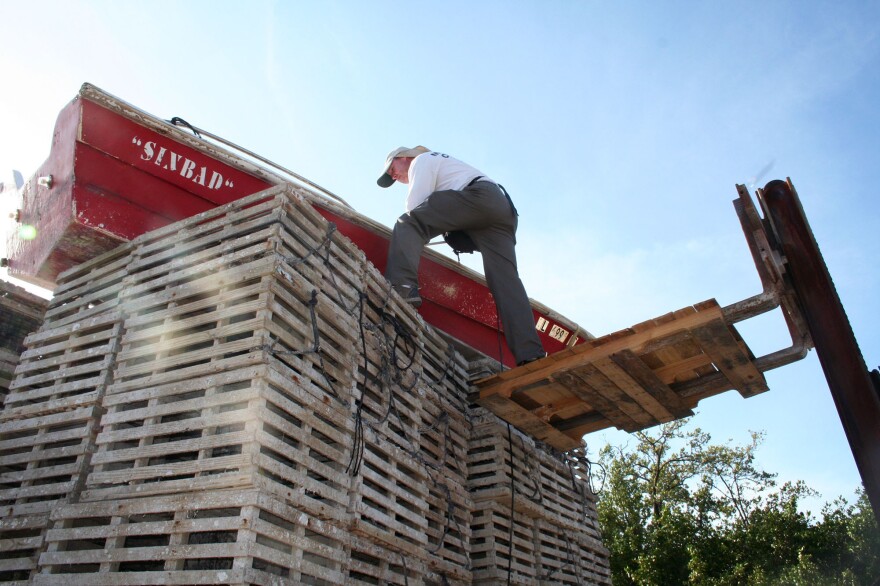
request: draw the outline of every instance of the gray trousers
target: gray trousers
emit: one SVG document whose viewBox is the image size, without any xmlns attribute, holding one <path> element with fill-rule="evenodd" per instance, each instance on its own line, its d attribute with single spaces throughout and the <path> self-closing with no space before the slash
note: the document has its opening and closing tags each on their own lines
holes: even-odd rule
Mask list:
<svg viewBox="0 0 880 586">
<path fill-rule="evenodd" d="M 518 220 L 502 190 L 492 182 L 479 181 L 459 191 L 455 190 L 436 191 L 429 196 L 426 201 L 398 219 L 393 229 L 385 277 L 394 285 L 418 286 L 418 265 L 423 247 L 434 237 L 448 231 L 457 230 L 466 231 L 482 254 L 485 276 L 490 290 L 494 298 L 508 345 L 517 362 L 544 356 L 544 351 L 535 328 L 533 313 L 525 290 L 518 273 L 515 248 Z"/>
</svg>

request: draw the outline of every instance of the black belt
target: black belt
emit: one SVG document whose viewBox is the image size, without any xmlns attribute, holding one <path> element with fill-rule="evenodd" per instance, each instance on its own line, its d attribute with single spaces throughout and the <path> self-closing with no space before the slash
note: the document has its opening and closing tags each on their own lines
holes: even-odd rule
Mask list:
<svg viewBox="0 0 880 586">
<path fill-rule="evenodd" d="M 497 187 L 502 191 L 509 203 L 512 212 L 515 216 L 519 216 L 517 209 L 516 209 L 510 196 L 506 190 L 502 185 L 496 183 Z M 484 179 L 484 176 L 478 176 L 469 182 L 465 187 L 466 188 L 471 186 L 475 183 L 480 181 Z"/>
</svg>

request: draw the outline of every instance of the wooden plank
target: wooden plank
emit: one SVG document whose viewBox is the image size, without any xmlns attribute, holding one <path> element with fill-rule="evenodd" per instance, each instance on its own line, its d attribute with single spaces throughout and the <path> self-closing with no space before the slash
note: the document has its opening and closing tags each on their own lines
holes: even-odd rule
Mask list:
<svg viewBox="0 0 880 586">
<path fill-rule="evenodd" d="M 640 357 L 667 384 L 689 380 L 713 370 L 710 364 L 710 360 L 705 356 L 689 331 L 679 333 L 681 334 L 666 337 L 655 347 L 647 346 L 639 353 Z M 696 309 L 691 306 L 665 315 L 652 321 L 655 324 L 672 321 L 694 313 Z M 675 365 L 679 365 L 674 370 L 664 370 L 664 376 L 660 375 L 658 371 L 663 368 L 669 368 Z M 702 361 L 693 360 L 700 356 L 704 357 Z M 653 327 L 649 324 L 644 324 L 645 328 Z M 643 326 L 633 326 L 634 330 Z M 709 369 L 704 368 L 709 364 Z"/>
<path fill-rule="evenodd" d="M 613 360 L 611 356 L 596 361 L 593 366 L 603 375 L 608 378 L 611 382 L 639 405 L 650 418 L 640 418 L 640 424 L 652 425 L 658 422 L 671 420 L 672 414 L 665 405 L 645 389 L 628 373 L 626 369 Z"/>
<path fill-rule="evenodd" d="M 711 372 L 715 370 L 712 362 L 712 358 L 703 352 L 694 356 L 687 358 L 683 358 L 675 362 L 667 362 L 664 366 L 654 369 L 654 372 L 661 381 L 668 385 L 678 382 L 685 382 L 706 375 L 705 367 L 709 367 Z M 691 373 L 683 376 L 682 373 Z"/>
<path fill-rule="evenodd" d="M 713 305 L 684 318 L 662 324 L 643 332 L 632 332 L 624 330 L 554 354 L 547 358 L 531 363 L 527 372 L 523 373 L 520 369 L 513 369 L 477 382 L 481 399 L 498 394 L 509 397 L 516 389 L 546 378 L 559 370 L 576 368 L 610 356 L 623 350 L 638 352 L 641 347 L 658 339 L 685 330 L 697 328 L 722 317 L 720 307 L 713 301 Z"/>
<path fill-rule="evenodd" d="M 553 379 L 565 386 L 572 393 L 601 414 L 617 427 L 623 429 L 632 429 L 636 427 L 634 421 L 623 409 L 625 403 L 620 403 L 605 395 L 596 389 L 586 380 L 578 376 L 572 371 L 566 371 L 553 376 Z M 617 391 L 616 387 L 612 390 L 613 385 L 605 385 L 600 389 L 613 393 Z"/>
<path fill-rule="evenodd" d="M 629 421 L 622 420 L 623 425 L 617 424 L 621 429 L 634 430 L 642 426 L 653 424 L 656 420 L 654 415 L 642 405 L 642 403 L 629 387 L 629 381 L 622 377 L 617 376 L 617 370 L 606 367 L 604 371 L 599 367 L 606 364 L 608 360 L 599 360 L 596 364 L 587 366 L 571 371 L 589 384 L 608 401 L 617 406 L 626 416 Z"/>
<path fill-rule="evenodd" d="M 386 545 L 356 534 L 350 534 L 348 544 L 350 553 L 348 563 L 348 570 L 345 582 L 345 586 L 366 586 L 380 584 L 384 586 L 406 586 L 425 583 L 421 580 L 425 574 L 425 561 L 416 557 L 407 557 L 404 553 L 389 549 Z"/>
<path fill-rule="evenodd" d="M 626 350 L 613 354 L 610 358 L 619 366 L 649 395 L 665 408 L 673 418 L 689 416 L 693 414 L 683 403 L 680 397 L 659 379 L 653 371 L 645 365 L 643 361 L 631 351 Z"/>
<path fill-rule="evenodd" d="M 563 419 L 568 419 L 563 414 L 573 409 L 582 411 L 585 406 L 583 401 L 580 398 L 573 396 L 568 397 L 546 403 L 532 410 L 532 412 L 535 416 L 548 423 L 555 417 L 559 417 Z"/>
<path fill-rule="evenodd" d="M 743 351 L 731 333 L 729 327 L 720 319 L 711 322 L 704 327 L 693 332 L 695 339 L 698 340 L 704 352 L 711 357 L 715 365 L 728 379 L 733 387 L 744 397 L 750 397 L 768 390 L 768 386 L 765 378 L 752 361 Z"/>
<path fill-rule="evenodd" d="M 565 451 L 579 447 L 583 445 L 582 440 L 570 437 L 544 421 L 531 412 L 510 400 L 500 395 L 492 395 L 480 400 L 480 404 L 529 435 L 558 449 Z"/>
<path fill-rule="evenodd" d="M 600 414 L 593 412 L 574 417 L 558 423 L 554 426 L 559 430 L 570 437 L 575 438 L 581 438 L 585 435 L 599 430 L 606 429 L 611 426 L 610 422 Z"/>
</svg>

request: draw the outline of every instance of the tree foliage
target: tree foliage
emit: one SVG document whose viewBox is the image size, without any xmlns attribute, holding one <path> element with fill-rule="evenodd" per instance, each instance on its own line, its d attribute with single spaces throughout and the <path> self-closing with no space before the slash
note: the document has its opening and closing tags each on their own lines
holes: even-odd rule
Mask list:
<svg viewBox="0 0 880 586">
<path fill-rule="evenodd" d="M 754 458 L 764 434 L 752 432 L 750 442 L 741 446 L 712 444 L 710 435 L 699 429 L 686 430 L 688 419 L 662 425 L 651 432 L 635 432 L 636 445 L 632 448 L 606 445 L 599 458 L 607 474 L 597 507 L 604 540 L 611 553 L 612 580 L 616 586 L 697 584 L 715 586 L 762 585 L 873 585 L 880 577 L 880 531 L 864 490 L 859 492 L 857 502 L 851 505 L 841 498 L 825 506 L 820 521 L 799 509 L 800 502 L 816 493 L 800 481 L 776 486 L 776 475 L 759 469 Z"/>
</svg>

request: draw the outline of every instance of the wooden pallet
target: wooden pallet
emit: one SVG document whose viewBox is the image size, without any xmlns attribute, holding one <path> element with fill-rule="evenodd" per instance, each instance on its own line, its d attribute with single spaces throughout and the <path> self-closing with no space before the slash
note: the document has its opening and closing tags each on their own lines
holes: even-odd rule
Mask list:
<svg viewBox="0 0 880 586">
<path fill-rule="evenodd" d="M 287 277 L 299 275 L 335 301 L 342 297 L 346 306 L 353 306 L 357 299 L 357 287 L 365 260 L 364 254 L 347 239 L 340 235 L 310 206 L 288 188 L 278 187 L 203 213 L 170 226 L 146 234 L 136 239 L 135 259 L 129 267 L 128 285 L 132 296 L 141 295 L 143 291 L 157 292 L 159 285 L 167 288 L 200 274 L 209 274 L 215 265 L 241 264 L 269 254 L 278 255 L 287 262 L 287 267 L 279 271 Z"/>
<path fill-rule="evenodd" d="M 365 442 L 359 474 L 353 480 L 349 521 L 352 532 L 377 543 L 388 549 L 405 555 L 408 559 L 424 561 L 427 557 L 428 541 L 427 533 L 428 517 L 428 479 L 426 470 L 410 454 L 374 432 L 369 427 L 364 429 Z"/>
<path fill-rule="evenodd" d="M 202 375 L 204 368 L 232 357 L 257 351 L 273 354 L 321 386 L 327 384 L 321 369 L 339 383 L 327 392 L 341 395 L 350 389 L 354 367 L 351 352 L 357 338 L 354 320 L 343 314 L 325 297 L 318 298 L 315 310 L 316 322 L 313 326 L 309 304 L 312 288 L 303 281 L 287 282 L 275 277 L 280 261 L 277 257 L 267 257 L 246 264 L 229 268 L 131 302 L 126 307 L 131 314 L 125 323 L 126 332 L 115 377 L 115 382 L 138 384 L 139 379 L 149 379 L 176 372 L 180 378 Z M 321 354 L 310 352 L 314 347 L 314 326 L 320 330 Z"/>
<path fill-rule="evenodd" d="M 543 585 L 577 585 L 586 584 L 611 586 L 611 579 L 608 561 L 609 553 L 600 543 L 572 530 L 570 526 L 561 526 L 545 520 L 538 520 L 535 527 L 537 568 L 537 583 Z"/>
<path fill-rule="evenodd" d="M 101 413 L 99 406 L 92 405 L 68 411 L 5 421 L 0 424 L 0 515 L 5 519 L 48 513 L 57 504 L 77 497 L 85 480 Z"/>
<path fill-rule="evenodd" d="M 514 510 L 530 517 L 540 517 L 545 513 L 541 490 L 539 454 L 530 438 L 513 429 L 508 437 L 507 426 L 492 421 L 475 424 L 469 444 L 468 457 L 468 489 L 475 503 L 498 502 L 509 508 L 511 504 L 511 483 L 515 486 Z"/>
<path fill-rule="evenodd" d="M 214 490 L 237 486 L 245 488 L 261 487 L 318 518 L 331 518 L 343 523 L 349 502 L 349 477 L 344 471 L 350 460 L 353 425 L 348 414 L 325 404 L 294 378 L 294 374 L 280 363 L 274 362 L 201 377 L 106 396 L 107 413 L 102 419 L 90 473 L 81 500 L 96 501 L 112 498 Z"/>
<path fill-rule="evenodd" d="M 549 522 L 599 538 L 595 497 L 587 479 L 571 466 L 555 456 L 539 450 L 538 464 L 540 468 L 540 479 L 542 503 L 545 513 L 543 517 Z"/>
<path fill-rule="evenodd" d="M 454 403 L 448 399 L 446 395 L 437 392 L 433 384 L 420 389 L 421 401 L 422 425 L 419 431 L 419 451 L 420 457 L 426 466 L 461 486 L 466 486 L 468 459 L 468 440 L 471 434 L 470 426 L 466 416 L 466 412 L 455 408 Z"/>
<path fill-rule="evenodd" d="M 0 584 L 11 586 L 29 584 L 30 579 L 37 569 L 39 555 L 44 546 L 49 514 L 45 513 L 8 517 L 0 517 Z"/>
<path fill-rule="evenodd" d="M 39 330 L 24 341 L 28 349 L 22 354 L 7 396 L 4 409 L 0 414 L 0 421 L 26 418 L 100 404 L 115 365 L 123 319 L 116 311 L 106 311 L 95 316 L 58 326 L 53 322 L 46 322 Z"/>
<path fill-rule="evenodd" d="M 55 328 L 93 318 L 107 311 L 117 311 L 124 288 L 123 280 L 127 273 L 127 267 L 131 260 L 131 253 L 134 247 L 131 243 L 124 243 L 118 247 L 61 273 L 45 316 L 46 324 Z"/>
<path fill-rule="evenodd" d="M 446 481 L 434 475 L 428 485 L 427 508 L 427 550 L 428 554 L 427 567 L 444 578 L 469 584 L 472 578 L 470 567 L 470 549 L 472 514 L 474 504 L 466 490 L 459 484 L 453 481 Z"/>
<path fill-rule="evenodd" d="M 766 379 L 754 363 L 753 356 L 734 328 L 727 324 L 720 308 L 713 299 L 554 354 L 544 359 L 478 381 L 479 403 L 532 436 L 562 451 L 580 447 L 584 434 L 612 426 L 628 431 L 634 431 L 690 415 L 700 399 L 734 388 L 747 398 L 768 389 Z"/>
<path fill-rule="evenodd" d="M 576 469 L 557 454 L 551 453 L 514 428 L 509 435 L 506 426 L 492 414 L 479 409 L 469 445 L 468 464 L 469 473 L 468 484 L 471 496 L 477 504 L 494 501 L 520 513 L 564 527 L 575 533 L 584 533 L 598 537 L 599 533 L 596 522 L 595 497 L 582 471 Z M 511 476 L 511 464 L 513 468 L 513 480 Z"/>
<path fill-rule="evenodd" d="M 48 304 L 47 300 L 28 292 L 24 289 L 6 281 L 0 280 L 0 404 L 12 381 L 15 368 L 18 363 L 21 352 L 25 350 L 24 340 L 30 334 L 38 330 L 42 322 Z"/>
<path fill-rule="evenodd" d="M 474 512 L 472 535 L 472 552 L 473 584 L 486 586 L 507 583 L 513 584 L 532 585 L 536 583 L 537 575 L 536 565 L 537 561 L 534 535 L 535 519 L 520 513 L 511 513 L 509 509 L 498 503 L 488 500 Z M 511 523 L 513 528 L 511 541 Z"/>
<path fill-rule="evenodd" d="M 410 557 L 401 552 L 387 549 L 386 545 L 374 541 L 366 537 L 353 533 L 350 537 L 350 558 L 344 584 L 348 586 L 372 585 L 393 586 L 425 586 L 426 569 L 423 560 Z"/>
<path fill-rule="evenodd" d="M 53 512 L 54 527 L 47 534 L 47 550 L 40 558 L 41 573 L 34 578 L 34 584 L 79 584 L 84 586 L 170 584 L 271 584 L 279 586 L 301 584 L 343 584 L 348 564 L 349 538 L 341 529 L 306 516 L 277 499 L 257 491 L 226 491 L 186 493 L 174 496 L 139 498 L 67 505 Z"/>
<path fill-rule="evenodd" d="M 8 391 L 14 376 L 15 369 L 19 362 L 20 354 L 18 351 L 11 351 L 5 348 L 0 348 L 0 403 L 4 402 L 4 398 Z M 1 411 L 3 406 L 0 406 Z"/>
</svg>

